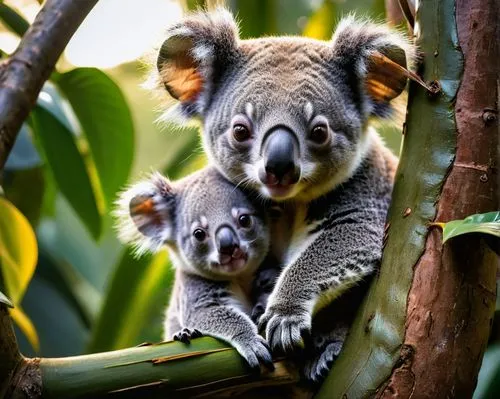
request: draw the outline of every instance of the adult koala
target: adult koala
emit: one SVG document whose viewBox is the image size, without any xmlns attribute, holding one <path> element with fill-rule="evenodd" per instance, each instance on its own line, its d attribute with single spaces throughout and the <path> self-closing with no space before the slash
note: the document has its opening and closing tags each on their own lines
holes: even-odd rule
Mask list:
<svg viewBox="0 0 500 399">
<path fill-rule="evenodd" d="M 304 339 L 312 334 L 314 346 L 307 351 L 309 357 L 305 371 L 309 379 L 318 380 L 325 375 L 340 350 L 354 311 L 337 318 L 344 310 L 336 301 L 323 319 L 337 322 L 336 328 L 324 328 L 323 323 L 313 323 L 319 310 L 353 286 L 359 291 L 356 295 L 342 294 L 348 304 L 358 304 L 366 287 L 358 285 L 376 272 L 380 259 L 385 219 L 390 200 L 397 161 L 370 126 L 371 119 L 390 116 L 392 108 L 391 101 L 403 91 L 407 80 L 403 69 L 412 61 L 414 49 L 402 36 L 381 26 L 348 18 L 341 21 L 330 42 L 297 37 L 274 37 L 240 40 L 237 27 L 231 14 L 223 9 L 212 13 L 196 13 L 170 28 L 158 56 L 157 65 L 161 82 L 170 94 L 179 101 L 177 109 L 185 117 L 200 117 L 204 126 L 203 139 L 210 161 L 232 182 L 256 191 L 263 197 L 283 204 L 286 217 L 273 236 L 275 247 L 284 249 L 281 258 L 285 266 L 259 322 L 273 350 L 291 352 L 304 344 Z"/>
</svg>

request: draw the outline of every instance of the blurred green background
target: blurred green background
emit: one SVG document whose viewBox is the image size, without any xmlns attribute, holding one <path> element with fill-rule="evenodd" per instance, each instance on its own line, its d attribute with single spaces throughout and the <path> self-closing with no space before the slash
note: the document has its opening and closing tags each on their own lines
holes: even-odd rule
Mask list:
<svg viewBox="0 0 500 399">
<path fill-rule="evenodd" d="M 327 40 L 339 19 L 352 11 L 382 21 L 385 17 L 384 0 L 357 0 L 343 1 L 321 0 L 230 0 L 226 1 L 124 0 L 101 0 L 76 33 L 50 80 L 43 89 L 35 109 L 21 131 L 0 182 L 7 200 L 0 203 L 0 215 L 8 228 L 0 229 L 0 238 L 7 243 L 14 243 L 14 249 L 0 243 L 0 290 L 9 296 L 16 304 L 16 332 L 22 352 L 29 356 L 57 357 L 123 348 L 144 342 L 160 340 L 163 315 L 172 281 L 172 271 L 166 252 L 134 260 L 129 250 L 117 241 L 110 214 L 117 191 L 146 172 L 156 168 L 175 180 L 205 164 L 196 128 L 183 129 L 155 122 L 169 104 L 168 95 L 156 96 L 141 87 L 148 71 L 141 61 L 160 44 L 165 27 L 180 18 L 187 10 L 202 6 L 226 5 L 238 16 L 242 38 L 281 34 L 301 34 Z M 39 10 L 40 2 L 33 0 L 0 1 L 0 56 L 7 57 L 16 47 L 20 37 Z M 488 354 L 479 397 L 487 397 L 491 382 L 499 372 L 498 348 Z M 399 126 L 382 125 L 379 130 L 393 151 L 398 154 L 401 134 Z"/>
</svg>

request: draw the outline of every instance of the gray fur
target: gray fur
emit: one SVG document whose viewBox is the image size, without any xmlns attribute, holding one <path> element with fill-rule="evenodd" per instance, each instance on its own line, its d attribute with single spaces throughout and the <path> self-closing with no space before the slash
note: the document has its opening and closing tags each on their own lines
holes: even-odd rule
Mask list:
<svg viewBox="0 0 500 399">
<path fill-rule="evenodd" d="M 272 349 L 290 352 L 304 345 L 304 338 L 314 333 L 313 316 L 326 305 L 332 314 L 338 311 L 332 301 L 376 272 L 380 260 L 385 219 L 389 204 L 397 160 L 385 147 L 369 123 L 374 117 L 387 117 L 392 109 L 392 101 L 403 89 L 407 77 L 394 72 L 395 80 L 387 82 L 377 65 L 375 55 L 381 54 L 404 67 L 412 64 L 415 51 L 403 36 L 385 27 L 348 18 L 340 23 L 330 42 L 294 37 L 279 37 L 245 40 L 239 40 L 235 23 L 223 12 L 189 17 L 175 28 L 178 40 L 179 27 L 186 27 L 184 38 L 191 46 L 194 61 L 191 66 L 203 77 L 199 95 L 186 100 L 179 96 L 181 108 L 187 116 L 200 116 L 204 126 L 204 146 L 212 163 L 233 183 L 246 185 L 263 197 L 282 202 L 289 217 L 281 220 L 286 226 L 280 230 L 290 232 L 285 242 L 272 242 L 277 246 L 286 250 L 281 260 L 285 265 L 259 322 Z M 300 179 L 281 193 L 273 191 L 258 178 L 262 172 L 266 137 L 278 126 L 285 128 L 294 138 L 299 155 Z M 312 339 L 313 348 L 322 351 L 307 364 L 306 372 L 308 379 L 319 380 L 338 353 L 343 341 L 333 326 L 330 331 L 318 333 L 326 339 Z M 318 119 L 327 130 L 329 139 L 320 148 L 312 142 L 309 135 Z M 247 125 L 252 137 L 243 142 L 236 140 L 232 133 L 234 120 Z M 169 70 L 160 66 L 160 77 L 169 80 Z M 374 89 L 379 86 L 390 86 L 380 94 Z M 163 48 L 169 48 L 171 38 L 167 38 Z M 174 50 L 168 62 L 173 63 L 176 56 Z M 345 331 L 344 326 L 339 324 L 338 331 Z M 313 343 L 324 342 L 320 347 Z"/>
<path fill-rule="evenodd" d="M 176 339 L 186 341 L 202 334 L 217 337 L 233 345 L 248 362 L 252 368 L 258 368 L 261 362 L 272 368 L 272 359 L 266 342 L 258 333 L 256 325 L 250 318 L 254 301 L 261 306 L 267 300 L 274 281 L 269 271 L 278 264 L 266 262 L 261 274 L 259 268 L 268 253 L 270 239 L 266 213 L 240 190 L 226 180 L 213 168 L 207 168 L 176 182 L 171 182 L 159 174 L 155 174 L 147 180 L 138 183 L 122 194 L 120 205 L 122 217 L 128 222 L 122 224 L 122 237 L 127 237 L 126 230 L 138 230 L 140 234 L 134 238 L 140 242 L 146 240 L 154 251 L 163 245 L 167 247 L 176 270 L 174 286 L 166 316 L 164 340 Z M 240 249 L 248 256 L 243 266 L 234 256 L 227 265 L 223 254 L 218 252 L 215 238 L 217 229 L 228 226 L 237 234 Z M 242 214 L 251 215 L 252 223 L 250 227 L 238 225 L 238 219 Z M 193 232 L 199 228 L 206 232 L 206 239 L 201 242 L 194 237 Z M 153 207 L 137 207 L 137 205 L 150 204 L 150 198 L 154 201 Z"/>
</svg>

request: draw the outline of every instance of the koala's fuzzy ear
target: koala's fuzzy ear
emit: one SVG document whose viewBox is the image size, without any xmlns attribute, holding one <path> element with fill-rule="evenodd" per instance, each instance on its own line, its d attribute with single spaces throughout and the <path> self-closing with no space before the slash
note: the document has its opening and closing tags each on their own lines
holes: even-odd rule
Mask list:
<svg viewBox="0 0 500 399">
<path fill-rule="evenodd" d="M 147 251 L 155 252 L 166 243 L 174 240 L 174 224 L 173 217 L 175 209 L 175 191 L 168 179 L 158 173 L 153 173 L 149 178 L 133 185 L 120 194 L 114 214 L 117 220 L 117 227 L 120 240 L 125 243 L 133 245 L 137 254 L 141 254 Z"/>
<path fill-rule="evenodd" d="M 384 117 L 389 115 L 392 109 L 390 103 L 395 98 L 403 91 L 406 85 L 408 73 L 407 69 L 412 67 L 415 59 L 416 51 L 414 46 L 408 41 L 404 35 L 385 26 L 358 20 L 351 16 L 342 20 L 339 24 L 333 36 L 332 42 L 335 61 L 348 72 L 353 71 L 356 75 L 356 81 L 362 83 L 359 88 L 366 97 L 364 110 L 366 115 Z"/>
<path fill-rule="evenodd" d="M 188 16 L 181 22 L 168 29 L 166 39 L 160 49 L 157 60 L 157 67 L 161 81 L 171 96 L 180 101 L 185 111 L 190 115 L 203 112 L 204 103 L 214 83 L 222 71 L 234 58 L 237 53 L 238 29 L 232 14 L 228 11 L 222 8 L 212 12 L 199 12 Z"/>
</svg>

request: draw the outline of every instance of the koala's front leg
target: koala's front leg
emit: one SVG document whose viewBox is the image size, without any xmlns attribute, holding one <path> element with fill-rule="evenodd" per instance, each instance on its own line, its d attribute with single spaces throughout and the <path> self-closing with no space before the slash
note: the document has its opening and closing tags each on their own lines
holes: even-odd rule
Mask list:
<svg viewBox="0 0 500 399">
<path fill-rule="evenodd" d="M 374 221 L 366 214 L 353 210 L 346 215 L 345 211 L 339 220 L 334 220 L 324 230 L 320 230 L 312 243 L 292 262 L 284 269 L 268 302 L 265 313 L 260 319 L 259 328 L 266 331 L 266 337 L 273 350 L 289 352 L 304 345 L 304 339 L 310 334 L 313 312 L 330 302 L 351 286 L 373 272 L 380 258 L 381 250 L 382 228 L 374 227 Z"/>
<path fill-rule="evenodd" d="M 196 276 L 183 276 L 183 288 L 180 299 L 180 313 L 179 318 L 182 329 L 179 336 L 178 331 L 172 331 L 178 338 L 182 338 L 182 333 L 186 331 L 186 339 L 194 338 L 192 334 L 210 336 L 221 339 L 234 347 L 253 369 L 260 370 L 260 363 L 270 369 L 274 368 L 269 347 L 265 339 L 258 334 L 257 328 L 248 315 L 239 307 L 236 299 L 232 297 L 229 284 L 222 282 L 209 281 Z"/>
</svg>

